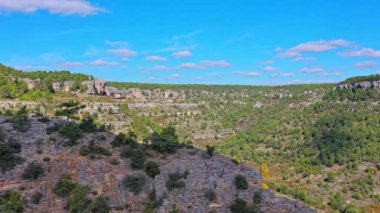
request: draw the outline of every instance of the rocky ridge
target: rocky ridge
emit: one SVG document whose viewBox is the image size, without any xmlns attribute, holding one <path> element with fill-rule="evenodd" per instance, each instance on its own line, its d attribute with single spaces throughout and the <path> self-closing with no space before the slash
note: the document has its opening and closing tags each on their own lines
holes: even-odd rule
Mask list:
<svg viewBox="0 0 380 213">
<path fill-rule="evenodd" d="M 375 89 L 380 92 L 380 81 L 365 81 L 361 82 L 355 83 L 339 84 L 335 89 L 335 90 L 342 91 L 342 90 L 353 89 L 364 89 L 362 90 L 371 89 Z"/>
<path fill-rule="evenodd" d="M 217 155 L 210 157 L 203 151 L 191 149 L 179 149 L 176 153 L 163 155 L 152 150 L 148 151 L 149 160 L 159 163 L 161 172 L 154 178 L 147 178 L 147 182 L 140 193 L 136 195 L 126 190 L 122 183 L 125 176 L 130 175 L 144 175 L 144 172 L 131 168 L 128 160 L 119 159 L 120 164 L 116 165 L 110 163 L 111 159 L 119 158 L 118 150 L 110 145 L 115 137 L 112 133 L 102 132 L 86 134 L 80 140 L 80 144 L 87 144 L 92 140 L 98 145 L 111 151 L 112 156 L 93 159 L 79 155 L 79 146 L 69 148 L 56 145 L 61 140 L 59 134 L 46 135 L 46 129 L 55 125 L 60 125 L 66 121 L 52 119 L 48 122 L 42 123 L 36 118 L 29 118 L 30 129 L 24 133 L 16 131 L 6 117 L 0 117 L 0 126 L 5 134 L 5 141 L 10 139 L 21 142 L 22 148 L 21 155 L 26 161 L 11 171 L 0 174 L 0 195 L 7 190 L 18 190 L 25 199 L 26 205 L 25 212 L 65 212 L 65 201 L 54 194 L 51 190 L 61 175 L 68 174 L 77 182 L 91 188 L 91 198 L 98 194 L 109 198 L 109 204 L 113 212 L 142 212 L 148 199 L 149 193 L 154 187 L 157 197 L 164 197 L 162 205 L 156 211 L 162 213 L 169 212 L 174 203 L 181 212 L 230 212 L 229 207 L 237 196 L 251 204 L 253 194 L 260 191 L 262 199 L 260 204 L 262 212 L 301 212 L 307 213 L 316 211 L 308 207 L 302 202 L 279 197 L 269 190 L 262 191 L 260 173 L 242 164 L 235 164 L 231 159 Z M 36 181 L 25 180 L 21 177 L 26 165 L 31 162 L 37 162 L 43 166 L 45 173 L 44 177 Z M 188 172 L 184 188 L 168 191 L 165 185 L 170 173 L 177 172 L 183 173 Z M 247 180 L 249 187 L 245 190 L 237 190 L 233 183 L 235 175 L 243 175 Z M 215 200 L 210 202 L 203 196 L 206 189 L 213 189 L 217 195 Z M 40 204 L 32 204 L 30 196 L 38 190 L 43 195 Z M 47 157 L 51 159 L 47 162 L 41 160 Z M 37 149 L 42 149 L 43 153 L 38 154 Z"/>
</svg>

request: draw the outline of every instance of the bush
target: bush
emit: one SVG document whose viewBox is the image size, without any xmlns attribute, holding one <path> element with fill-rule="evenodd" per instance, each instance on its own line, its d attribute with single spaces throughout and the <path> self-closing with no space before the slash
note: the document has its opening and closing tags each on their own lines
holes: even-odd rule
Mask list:
<svg viewBox="0 0 380 213">
<path fill-rule="evenodd" d="M 100 146 L 95 145 L 93 141 L 92 140 L 88 146 L 82 146 L 80 149 L 79 154 L 83 156 L 91 155 L 91 156 L 95 155 L 99 155 L 110 156 L 112 155 L 112 153 L 106 149 Z"/>
<path fill-rule="evenodd" d="M 92 212 L 95 213 L 106 213 L 110 212 L 110 208 L 107 201 L 104 197 L 97 197 L 94 202 L 94 203 L 92 207 Z"/>
<path fill-rule="evenodd" d="M 35 180 L 44 176 L 44 172 L 43 168 L 39 165 L 35 163 L 30 163 L 25 169 L 22 175 L 23 180 L 24 179 L 31 180 Z"/>
<path fill-rule="evenodd" d="M 170 126 L 166 128 L 165 127 L 161 134 L 154 132 L 151 136 L 150 140 L 152 145 L 154 149 L 160 152 L 174 152 L 179 146 L 178 140 L 178 136 L 176 135 L 175 130 L 173 127 Z"/>
<path fill-rule="evenodd" d="M 73 146 L 77 144 L 77 139 L 78 139 L 82 136 L 82 132 L 75 123 L 69 123 L 60 127 L 59 131 L 60 135 L 61 135 L 67 139 L 69 140 L 64 144 L 68 146 Z"/>
<path fill-rule="evenodd" d="M 8 142 L 6 143 L 0 143 L 0 168 L 2 173 L 12 170 L 14 167 L 23 162 L 23 159 L 17 155 L 17 154 L 21 152 L 21 144 L 17 142 Z"/>
<path fill-rule="evenodd" d="M 235 187 L 239 190 L 244 190 L 248 189 L 248 182 L 247 182 L 245 177 L 241 175 L 237 175 L 234 179 L 234 183 Z"/>
<path fill-rule="evenodd" d="M 154 178 L 156 175 L 160 174 L 160 170 L 159 166 L 156 162 L 150 161 L 149 161 L 145 164 L 145 168 L 144 170 L 146 174 L 150 177 Z"/>
<path fill-rule="evenodd" d="M 134 149 L 131 156 L 131 167 L 137 169 L 142 169 L 144 168 L 145 158 L 145 154 L 142 150 L 138 149 Z"/>
<path fill-rule="evenodd" d="M 334 182 L 336 178 L 336 175 L 334 173 L 330 172 L 327 173 L 327 178 L 324 180 L 327 182 Z"/>
<path fill-rule="evenodd" d="M 216 199 L 216 193 L 213 191 L 215 190 L 209 189 L 204 192 L 204 197 L 208 199 L 208 201 L 212 202 L 213 201 Z"/>
<path fill-rule="evenodd" d="M 0 212 L 9 213 L 22 213 L 24 209 L 24 203 L 23 205 L 21 194 L 20 194 L 17 192 L 12 191 L 8 191 L 1 195 L 0 198 Z"/>
<path fill-rule="evenodd" d="M 44 157 L 43 160 L 45 162 L 49 162 L 51 160 L 50 157 Z"/>
<path fill-rule="evenodd" d="M 32 203 L 36 205 L 38 205 L 40 202 L 43 196 L 44 195 L 40 192 L 38 191 L 34 193 L 31 198 L 32 198 Z"/>
<path fill-rule="evenodd" d="M 169 177 L 166 183 L 166 186 L 169 191 L 171 191 L 175 189 L 176 188 L 183 188 L 185 186 L 185 182 L 181 179 L 184 178 L 186 178 L 187 175 L 184 173 L 185 174 L 181 174 L 178 172 L 174 173 L 169 174 Z"/>
<path fill-rule="evenodd" d="M 210 157 L 212 157 L 213 156 L 215 151 L 215 147 L 207 145 L 206 146 L 207 152 Z"/>
<path fill-rule="evenodd" d="M 68 206 L 72 213 L 73 212 L 85 212 L 85 211 L 91 202 L 87 195 L 88 191 L 87 187 L 82 186 L 78 184 L 72 189 L 67 201 Z"/>
<path fill-rule="evenodd" d="M 65 197 L 69 195 L 70 193 L 74 188 L 77 184 L 73 182 L 70 176 L 68 175 L 63 175 L 58 181 L 55 186 L 54 185 L 53 191 L 57 196 L 61 197 Z"/>
<path fill-rule="evenodd" d="M 0 126 L 0 143 L 2 140 L 3 142 L 5 138 L 5 134 L 4 131 Z"/>
<path fill-rule="evenodd" d="M 133 194 L 138 194 L 142 191 L 143 187 L 145 184 L 146 180 L 144 176 L 128 176 L 123 180 L 124 185 L 128 191 L 135 193 Z"/>
<path fill-rule="evenodd" d="M 332 209 L 339 211 L 343 211 L 344 209 L 343 199 L 343 195 L 341 193 L 337 193 L 330 201 L 329 205 L 330 205 Z"/>
<path fill-rule="evenodd" d="M 29 127 L 28 118 L 28 111 L 26 107 L 27 106 L 24 106 L 14 114 L 12 120 L 12 124 L 14 128 L 15 129 L 19 131 L 23 132 L 27 131 Z"/>
</svg>

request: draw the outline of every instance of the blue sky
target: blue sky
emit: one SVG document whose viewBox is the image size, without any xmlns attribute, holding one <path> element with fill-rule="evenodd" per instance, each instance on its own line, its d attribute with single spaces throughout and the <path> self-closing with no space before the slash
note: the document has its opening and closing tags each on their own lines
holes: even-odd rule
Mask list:
<svg viewBox="0 0 380 213">
<path fill-rule="evenodd" d="M 66 70 L 90 74 L 105 80 L 159 83 L 247 84 L 268 85 L 303 83 L 336 82 L 351 76 L 374 74 L 380 72 L 380 2 L 375 0 L 360 1 L 356 0 L 316 0 L 312 1 L 298 0 L 277 1 L 240 0 L 236 1 L 218 0 L 78 0 L 0 0 L 0 63 L 24 70 Z"/>
</svg>

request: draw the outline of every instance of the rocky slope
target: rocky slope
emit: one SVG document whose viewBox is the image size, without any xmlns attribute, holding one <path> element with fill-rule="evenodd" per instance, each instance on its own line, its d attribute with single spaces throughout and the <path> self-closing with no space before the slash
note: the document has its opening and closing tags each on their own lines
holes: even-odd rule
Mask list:
<svg viewBox="0 0 380 213">
<path fill-rule="evenodd" d="M 51 119 L 47 122 L 41 122 L 36 118 L 29 118 L 29 128 L 25 133 L 15 130 L 7 117 L 0 117 L 0 127 L 3 131 L 3 141 L 17 141 L 21 143 L 22 149 L 20 155 L 25 161 L 10 171 L 0 174 L 0 196 L 8 190 L 17 191 L 21 193 L 25 207 L 24 212 L 66 212 L 66 200 L 53 193 L 52 189 L 62 175 L 67 174 L 71 176 L 74 181 L 89 188 L 89 198 L 93 199 L 100 195 L 106 197 L 112 212 L 143 212 L 149 199 L 149 195 L 154 188 L 156 197 L 162 198 L 162 203 L 155 211 L 160 212 L 169 212 L 175 205 L 180 212 L 230 212 L 230 207 L 238 196 L 250 205 L 256 192 L 260 192 L 261 196 L 260 209 L 264 212 L 316 212 L 301 202 L 275 196 L 271 191 L 261 189 L 260 173 L 242 164 L 235 164 L 231 159 L 216 155 L 211 157 L 203 151 L 192 149 L 180 149 L 172 154 L 161 154 L 151 149 L 146 148 L 148 159 L 158 163 L 161 171 L 155 178 L 150 178 L 144 174 L 144 171 L 135 169 L 130 166 L 130 160 L 119 158 L 120 149 L 110 146 L 116 135 L 106 132 L 85 133 L 79 141 L 79 145 L 71 147 L 64 147 L 61 143 L 63 139 L 58 133 L 47 134 L 46 128 L 64 124 L 65 121 Z M 79 155 L 80 145 L 87 145 L 90 141 L 94 141 L 95 145 L 100 146 L 110 151 L 112 155 L 93 158 Z M 130 175 L 138 175 L 146 177 L 146 181 L 140 193 L 132 193 L 127 190 L 123 183 L 124 178 Z M 36 180 L 25 180 L 22 175 L 27 165 L 33 162 L 43 166 L 44 176 Z M 182 178 L 185 183 L 184 187 L 168 191 L 167 185 L 169 174 L 177 172 L 182 174 L 187 173 L 186 177 Z M 236 175 L 242 175 L 248 181 L 248 188 L 244 190 L 238 190 L 233 183 Z M 38 205 L 33 204 L 31 196 L 37 191 L 42 193 L 42 198 Z M 216 198 L 212 201 L 207 200 L 204 196 L 205 191 L 211 189 L 216 193 Z M 118 165 L 110 162 L 119 161 Z"/>
</svg>

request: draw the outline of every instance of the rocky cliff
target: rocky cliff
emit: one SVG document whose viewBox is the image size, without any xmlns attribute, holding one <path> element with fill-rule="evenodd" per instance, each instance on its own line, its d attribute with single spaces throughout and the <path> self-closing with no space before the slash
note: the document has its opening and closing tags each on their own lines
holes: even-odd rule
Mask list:
<svg viewBox="0 0 380 213">
<path fill-rule="evenodd" d="M 242 164 L 236 164 L 231 159 L 216 155 L 210 156 L 205 152 L 194 149 L 180 149 L 171 154 L 161 154 L 149 148 L 145 150 L 148 160 L 158 163 L 160 168 L 160 173 L 153 178 L 148 177 L 143 171 L 132 167 L 130 160 L 120 158 L 120 148 L 111 147 L 111 142 L 117 137 L 111 133 L 105 132 L 85 133 L 79 141 L 79 145 L 71 147 L 62 146 L 62 136 L 57 132 L 50 132 L 52 128 L 65 124 L 67 122 L 53 119 L 43 121 L 37 118 L 28 118 L 29 128 L 26 132 L 17 131 L 7 117 L 0 117 L 0 127 L 2 131 L 2 141 L 18 141 L 21 145 L 21 151 L 19 155 L 25 161 L 11 170 L 0 174 L 0 196 L 8 190 L 17 191 L 21 194 L 25 205 L 25 212 L 67 212 L 65 199 L 57 196 L 52 190 L 60 177 L 65 174 L 70 175 L 75 182 L 88 187 L 89 191 L 89 198 L 93 200 L 100 195 L 106 197 L 112 212 L 143 212 L 147 205 L 152 193 L 163 202 L 156 208 L 156 212 L 168 212 L 175 206 L 181 212 L 229 212 L 237 197 L 252 205 L 254 194 L 259 193 L 261 200 L 256 206 L 263 212 L 314 212 L 316 211 L 304 205 L 304 203 L 286 198 L 277 197 L 270 191 L 261 189 L 261 180 L 259 172 Z M 80 146 L 87 145 L 91 142 L 110 151 L 110 155 L 105 156 L 91 157 L 79 155 Z M 123 182 L 127 176 L 137 176 L 144 176 L 146 181 L 139 193 L 133 193 L 127 190 Z M 36 180 L 27 180 L 22 176 L 27 165 L 34 162 L 44 169 L 44 175 Z M 172 173 L 187 174 L 182 177 L 183 186 L 169 191 L 167 183 Z M 234 183 L 235 178 L 240 175 L 245 178 L 248 184 L 246 188 L 238 189 Z M 205 199 L 206 190 L 212 190 L 215 194 L 214 200 Z M 36 192 L 41 193 L 41 201 L 37 204 L 33 203 L 32 198 Z"/>
<path fill-rule="evenodd" d="M 340 84 L 334 89 L 340 91 L 342 90 L 353 89 L 364 89 L 362 90 L 371 89 L 375 89 L 380 92 L 380 81 L 364 81 L 362 82 L 354 83 Z"/>
</svg>

